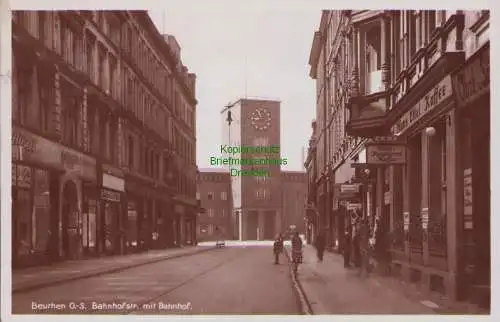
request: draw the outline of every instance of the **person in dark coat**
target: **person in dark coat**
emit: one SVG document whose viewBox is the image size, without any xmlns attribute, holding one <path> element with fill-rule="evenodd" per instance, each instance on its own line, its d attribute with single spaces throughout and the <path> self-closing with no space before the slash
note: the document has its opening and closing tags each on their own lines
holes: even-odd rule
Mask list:
<svg viewBox="0 0 500 322">
<path fill-rule="evenodd" d="M 321 233 L 316 237 L 315 244 L 315 245 L 317 253 L 317 257 L 320 262 L 323 261 L 323 257 L 325 248 L 325 239 L 323 234 Z"/>
<path fill-rule="evenodd" d="M 273 251 L 275 256 L 275 264 L 279 264 L 279 257 L 283 250 L 284 243 L 283 238 L 281 234 L 278 234 L 275 239 L 273 247 Z"/>
<path fill-rule="evenodd" d="M 348 229 L 346 229 L 344 233 L 344 247 L 343 251 L 344 261 L 344 267 L 346 267 L 346 268 L 350 266 L 351 245 L 351 236 Z"/>
</svg>

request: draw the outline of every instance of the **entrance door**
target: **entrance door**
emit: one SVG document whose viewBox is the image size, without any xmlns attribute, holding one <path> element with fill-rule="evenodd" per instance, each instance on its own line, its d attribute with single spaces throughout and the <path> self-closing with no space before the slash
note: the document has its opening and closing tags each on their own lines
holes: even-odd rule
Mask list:
<svg viewBox="0 0 500 322">
<path fill-rule="evenodd" d="M 81 229 L 81 220 L 79 216 L 77 204 L 78 203 L 76 186 L 74 182 L 68 181 L 65 185 L 63 190 L 62 207 L 62 220 L 63 234 L 62 238 L 63 252 L 63 258 L 68 259 L 78 259 L 82 246 L 80 233 Z"/>
</svg>

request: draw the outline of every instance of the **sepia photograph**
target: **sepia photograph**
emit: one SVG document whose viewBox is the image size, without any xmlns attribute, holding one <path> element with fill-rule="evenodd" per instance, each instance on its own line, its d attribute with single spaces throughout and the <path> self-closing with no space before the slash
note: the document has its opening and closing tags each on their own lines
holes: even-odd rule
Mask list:
<svg viewBox="0 0 500 322">
<path fill-rule="evenodd" d="M 238 7 L 177 5 L 153 10 L 78 10 L 12 11 L 12 106 L 11 260 L 12 279 L 11 315 L 251 315 L 349 315 L 360 314 L 489 315 L 491 307 L 490 172 L 490 10 L 332 10 L 267 3 L 263 5 Z"/>
</svg>

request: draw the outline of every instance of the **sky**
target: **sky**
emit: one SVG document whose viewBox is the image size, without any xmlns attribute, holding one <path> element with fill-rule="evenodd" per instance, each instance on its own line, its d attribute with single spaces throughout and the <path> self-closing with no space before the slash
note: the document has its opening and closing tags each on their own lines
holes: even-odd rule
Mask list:
<svg viewBox="0 0 500 322">
<path fill-rule="evenodd" d="M 148 11 L 160 32 L 174 35 L 181 47 L 181 55 L 183 63 L 189 70 L 197 75 L 196 93 L 198 102 L 197 109 L 197 163 L 200 168 L 210 167 L 209 158 L 218 153 L 222 139 L 219 113 L 226 104 L 246 96 L 276 99 L 281 100 L 281 156 L 288 158 L 288 164 L 281 169 L 294 171 L 303 170 L 303 151 L 307 146 L 311 131 L 311 125 L 315 112 L 315 81 L 309 77 L 310 67 L 308 63 L 314 33 L 319 26 L 321 11 L 318 7 L 298 5 L 283 6 L 273 2 L 265 3 L 261 2 L 241 4 L 232 7 L 215 2 L 208 6 L 200 5 L 178 4 Z"/>
</svg>

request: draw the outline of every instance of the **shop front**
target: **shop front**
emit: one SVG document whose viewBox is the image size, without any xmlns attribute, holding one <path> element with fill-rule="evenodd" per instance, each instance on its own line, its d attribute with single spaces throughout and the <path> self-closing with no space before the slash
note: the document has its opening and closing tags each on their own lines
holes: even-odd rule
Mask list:
<svg viewBox="0 0 500 322">
<path fill-rule="evenodd" d="M 100 225 L 100 238 L 104 255 L 116 255 L 125 253 L 126 236 L 125 232 L 127 228 L 127 215 L 125 211 L 126 208 L 124 198 L 125 186 L 125 182 L 123 178 L 123 172 L 109 165 L 103 164 L 101 173 L 102 177 L 102 186 L 100 190 L 100 209 L 102 209 L 102 213 Z"/>
<path fill-rule="evenodd" d="M 455 221 L 458 214 L 455 207 L 458 201 L 454 191 L 455 187 L 456 157 L 454 149 L 456 145 L 454 109 L 455 101 L 451 75 L 446 73 L 441 77 L 432 81 L 428 76 L 425 91 L 411 100 L 407 100 L 402 115 L 391 127 L 391 134 L 406 143 L 406 165 L 402 167 L 393 165 L 387 174 L 383 170 L 377 180 L 384 183 L 388 180 L 389 186 L 381 185 L 381 210 L 391 214 L 390 223 L 392 234 L 392 258 L 393 270 L 409 281 L 425 285 L 428 290 L 450 295 L 454 294 L 456 286 L 454 259 L 456 255 Z M 414 91 L 421 90 L 415 87 Z"/>
<path fill-rule="evenodd" d="M 95 159 L 82 153 L 49 140 L 20 127 L 14 125 L 12 131 L 12 236 L 13 266 L 20 266 L 36 265 L 60 259 L 80 259 L 83 255 L 83 223 L 82 219 L 84 192 L 83 185 L 96 185 L 96 164 Z"/>
<path fill-rule="evenodd" d="M 457 228 L 461 237 L 460 248 L 464 257 L 458 259 L 460 281 L 459 298 L 468 299 L 485 307 L 489 307 L 491 283 L 490 216 L 490 142 L 490 47 L 488 42 L 465 62 L 453 75 L 453 85 L 457 100 L 457 125 L 459 165 L 457 191 L 463 198 L 463 203 L 457 211 L 461 215 L 457 220 Z"/>
</svg>

